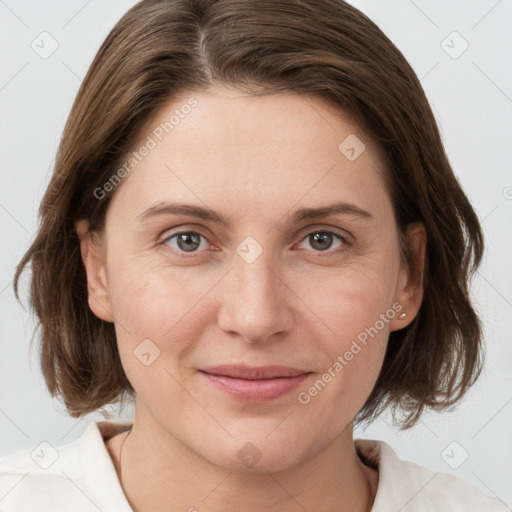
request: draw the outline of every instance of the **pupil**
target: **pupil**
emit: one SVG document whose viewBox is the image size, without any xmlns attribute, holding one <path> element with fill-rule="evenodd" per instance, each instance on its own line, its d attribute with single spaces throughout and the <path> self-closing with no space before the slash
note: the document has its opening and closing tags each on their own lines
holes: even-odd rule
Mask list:
<svg viewBox="0 0 512 512">
<path fill-rule="evenodd" d="M 200 238 L 198 234 L 192 233 L 185 233 L 179 235 L 178 240 L 178 245 L 180 249 L 186 251 L 191 252 L 196 249 L 200 243 Z"/>
<path fill-rule="evenodd" d="M 330 247 L 332 243 L 332 235 L 328 233 L 316 233 L 313 237 L 314 242 L 313 242 L 312 246 L 313 246 L 318 243 L 318 249 L 323 250 Z"/>
</svg>

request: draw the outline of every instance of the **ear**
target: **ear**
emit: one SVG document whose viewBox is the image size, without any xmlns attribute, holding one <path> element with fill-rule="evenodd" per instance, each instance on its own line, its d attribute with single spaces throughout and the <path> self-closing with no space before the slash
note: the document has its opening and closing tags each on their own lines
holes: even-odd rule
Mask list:
<svg viewBox="0 0 512 512">
<path fill-rule="evenodd" d="M 394 309 L 397 313 L 390 323 L 390 330 L 393 331 L 401 329 L 409 325 L 415 318 L 421 306 L 423 298 L 423 281 L 425 260 L 426 242 L 426 231 L 424 225 L 418 222 L 409 225 L 405 233 L 404 241 L 407 245 L 411 258 L 411 263 L 402 260 L 397 287 L 395 301 L 401 305 L 401 309 Z M 405 312 L 405 317 L 399 318 Z"/>
<path fill-rule="evenodd" d="M 93 313 L 99 318 L 108 322 L 113 322 L 114 318 L 112 312 L 111 304 L 107 286 L 105 252 L 99 243 L 93 239 L 89 230 L 89 224 L 87 220 L 81 220 L 75 223 L 75 229 L 78 235 L 80 242 L 81 257 L 85 268 L 87 279 L 88 300 L 89 306 Z"/>
</svg>

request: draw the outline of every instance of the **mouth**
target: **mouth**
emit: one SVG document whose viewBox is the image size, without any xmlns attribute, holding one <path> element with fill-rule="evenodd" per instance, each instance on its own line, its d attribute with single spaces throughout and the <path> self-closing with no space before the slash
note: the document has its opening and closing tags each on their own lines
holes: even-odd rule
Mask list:
<svg viewBox="0 0 512 512">
<path fill-rule="evenodd" d="M 257 403 L 275 399 L 290 392 L 306 379 L 313 372 L 285 366 L 249 367 L 245 365 L 223 365 L 199 370 L 200 374 L 204 375 L 208 382 L 217 389 L 240 401 Z"/>
</svg>

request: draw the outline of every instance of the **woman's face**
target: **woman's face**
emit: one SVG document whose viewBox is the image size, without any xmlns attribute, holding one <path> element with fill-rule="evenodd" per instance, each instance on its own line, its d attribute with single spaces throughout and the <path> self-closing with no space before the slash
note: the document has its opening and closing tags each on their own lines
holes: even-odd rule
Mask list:
<svg viewBox="0 0 512 512">
<path fill-rule="evenodd" d="M 114 322 L 123 367 L 137 394 L 137 405 L 168 434 L 207 460 L 226 468 L 244 468 L 252 455 L 267 470 L 285 469 L 316 453 L 348 429 L 373 388 L 382 364 L 389 332 L 406 326 L 418 311 L 400 263 L 398 234 L 390 198 L 383 183 L 383 159 L 371 141 L 334 107 L 309 95 L 277 94 L 257 97 L 219 86 L 206 92 L 182 94 L 157 113 L 134 149 L 135 155 L 109 206 L 102 243 L 95 248 L 99 263 L 88 267 L 90 306 L 99 317 Z M 285 366 L 301 370 L 302 377 L 250 381 L 209 376 L 204 370 L 220 365 Z M 398 320 L 401 311 L 407 311 L 407 320 Z"/>
</svg>

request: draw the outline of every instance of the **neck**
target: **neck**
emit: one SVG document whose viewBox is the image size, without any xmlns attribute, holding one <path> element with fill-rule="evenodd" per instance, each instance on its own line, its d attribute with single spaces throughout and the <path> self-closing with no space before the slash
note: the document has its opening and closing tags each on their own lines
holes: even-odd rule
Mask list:
<svg viewBox="0 0 512 512">
<path fill-rule="evenodd" d="M 213 512 L 232 512 L 243 510 L 247 512 L 266 511 L 294 512 L 298 510 L 314 510 L 318 512 L 369 512 L 373 503 L 378 479 L 377 472 L 361 463 L 354 447 L 351 424 L 332 442 L 310 457 L 284 470 L 270 472 L 262 470 L 241 471 L 219 466 L 207 460 L 191 450 L 182 442 L 160 427 L 148 412 L 139 406 L 136 411 L 133 427 L 128 435 L 122 434 L 122 449 L 121 482 L 128 500 L 134 512 L 145 512 L 151 510 L 183 510 L 193 512 L 207 509 Z"/>
</svg>

